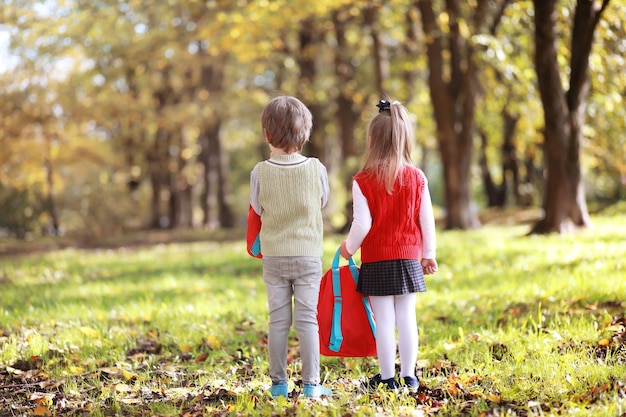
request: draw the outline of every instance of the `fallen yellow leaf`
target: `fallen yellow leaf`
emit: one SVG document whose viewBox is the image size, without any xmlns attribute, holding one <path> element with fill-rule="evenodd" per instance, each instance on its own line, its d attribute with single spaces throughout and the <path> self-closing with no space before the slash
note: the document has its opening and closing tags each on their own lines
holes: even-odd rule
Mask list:
<svg viewBox="0 0 626 417">
<path fill-rule="evenodd" d="M 70 366 L 68 369 L 70 373 L 75 374 L 79 374 L 84 372 L 85 368 L 81 366 Z"/>
<path fill-rule="evenodd" d="M 128 371 L 124 370 L 122 370 L 122 373 L 126 381 L 132 380 L 138 377 L 138 375 Z"/>
<path fill-rule="evenodd" d="M 214 349 L 219 349 L 221 346 L 221 344 L 219 340 L 216 336 L 212 335 L 208 335 L 210 336 L 207 336 L 206 340 L 209 346 Z"/>
<path fill-rule="evenodd" d="M 459 390 L 457 386 L 448 384 L 447 386 L 446 384 L 446 389 L 449 394 L 453 396 L 455 396 L 459 394 Z"/>
<path fill-rule="evenodd" d="M 120 383 L 115 385 L 115 391 L 118 392 L 128 392 L 132 391 L 132 387 L 126 384 Z"/>
<path fill-rule="evenodd" d="M 483 398 L 484 396 L 485 395 L 481 392 L 476 390 L 470 390 L 468 391 L 471 396 L 475 398 Z"/>
<path fill-rule="evenodd" d="M 104 368 L 100 368 L 100 371 L 109 375 L 110 376 L 118 375 L 120 374 L 120 370 L 119 368 L 111 367 L 102 367 Z"/>
<path fill-rule="evenodd" d="M 37 416 L 52 416 L 52 412 L 47 408 L 43 406 L 37 406 L 31 413 L 32 415 Z"/>
<path fill-rule="evenodd" d="M 89 337 L 96 338 L 100 336 L 100 332 L 95 329 L 88 327 L 84 326 L 79 328 L 79 330 L 84 334 Z"/>
<path fill-rule="evenodd" d="M 487 394 L 487 398 L 492 402 L 498 403 L 502 400 L 501 399 L 500 395 L 492 393 L 488 393 L 490 394 Z"/>
</svg>

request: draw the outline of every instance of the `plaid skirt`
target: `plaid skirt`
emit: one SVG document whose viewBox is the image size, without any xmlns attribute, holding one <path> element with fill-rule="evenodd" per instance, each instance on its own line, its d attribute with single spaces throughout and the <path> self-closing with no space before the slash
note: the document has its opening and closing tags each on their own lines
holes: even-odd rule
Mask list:
<svg viewBox="0 0 626 417">
<path fill-rule="evenodd" d="M 357 284 L 357 290 L 366 296 L 381 296 L 398 295 L 417 292 L 425 292 L 426 288 L 422 266 L 419 260 L 411 260 L 399 259 L 397 260 L 382 261 L 369 263 L 362 263 L 360 267 L 359 278 Z"/>
</svg>

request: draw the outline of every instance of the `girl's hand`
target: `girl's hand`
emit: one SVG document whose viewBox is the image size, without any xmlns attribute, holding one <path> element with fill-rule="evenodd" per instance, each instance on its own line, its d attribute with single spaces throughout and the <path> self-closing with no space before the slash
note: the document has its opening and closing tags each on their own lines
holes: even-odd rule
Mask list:
<svg viewBox="0 0 626 417">
<path fill-rule="evenodd" d="M 429 275 L 434 273 L 438 271 L 438 267 L 437 263 L 435 259 L 422 259 L 421 262 L 422 267 L 425 275 Z"/>
<path fill-rule="evenodd" d="M 345 240 L 341 243 L 340 248 L 340 253 L 343 258 L 347 260 L 348 260 L 351 258 L 352 254 L 349 253 L 346 247 L 346 242 Z"/>
</svg>

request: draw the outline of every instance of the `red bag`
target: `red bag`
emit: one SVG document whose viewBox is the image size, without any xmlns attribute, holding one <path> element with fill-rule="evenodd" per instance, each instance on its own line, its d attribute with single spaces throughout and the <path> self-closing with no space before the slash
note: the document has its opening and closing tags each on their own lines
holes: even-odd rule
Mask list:
<svg viewBox="0 0 626 417">
<path fill-rule="evenodd" d="M 257 258 L 262 258 L 260 240 L 259 236 L 261 228 L 261 220 L 260 216 L 256 213 L 250 204 L 249 208 L 247 220 L 247 229 L 246 236 L 247 250 L 250 255 Z"/>
<path fill-rule="evenodd" d="M 354 357 L 363 357 L 376 356 L 376 346 L 375 342 L 376 330 L 375 322 L 369 301 L 369 298 L 356 291 L 359 270 L 351 257 L 347 265 L 339 267 L 340 250 L 338 249 L 332 262 L 331 269 L 326 272 L 321 281 L 318 305 L 318 316 L 320 343 L 320 353 L 325 356 Z"/>
</svg>

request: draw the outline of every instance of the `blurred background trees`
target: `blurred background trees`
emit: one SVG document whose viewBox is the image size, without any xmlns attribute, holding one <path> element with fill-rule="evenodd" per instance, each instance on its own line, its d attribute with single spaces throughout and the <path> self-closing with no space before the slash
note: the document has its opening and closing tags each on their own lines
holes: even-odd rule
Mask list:
<svg viewBox="0 0 626 417">
<path fill-rule="evenodd" d="M 540 211 L 534 232 L 564 231 L 568 224 L 587 225 L 587 211 L 624 198 L 626 182 L 626 74 L 623 70 L 626 51 L 626 5 L 624 1 L 406 0 L 379 1 L 221 0 L 140 1 L 136 0 L 8 0 L 2 7 L 0 30 L 0 230 L 18 236 L 69 233 L 88 239 L 144 228 L 229 228 L 243 225 L 248 204 L 249 172 L 257 161 L 268 156 L 260 131 L 260 112 L 270 98 L 279 94 L 297 95 L 308 105 L 314 116 L 314 129 L 305 153 L 320 158 L 329 169 L 333 194 L 325 214 L 332 229 L 345 231 L 350 220 L 350 178 L 359 168 L 365 142 L 365 130 L 381 96 L 401 100 L 416 117 L 415 162 L 427 172 L 434 201 L 440 209 L 443 227 L 461 229 L 479 227 L 479 213 L 486 208 L 533 207 Z"/>
</svg>

